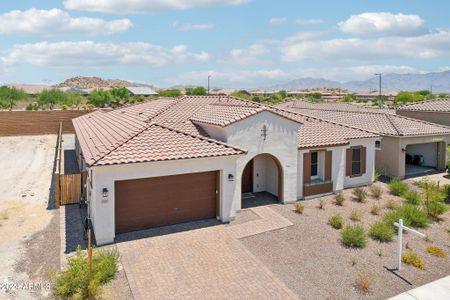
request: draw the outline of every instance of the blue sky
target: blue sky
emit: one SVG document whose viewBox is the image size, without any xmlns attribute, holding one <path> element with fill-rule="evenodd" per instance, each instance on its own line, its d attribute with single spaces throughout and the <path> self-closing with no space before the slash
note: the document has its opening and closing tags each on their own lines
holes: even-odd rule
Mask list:
<svg viewBox="0 0 450 300">
<path fill-rule="evenodd" d="M 375 73 L 423 73 L 450 69 L 450 5 L 449 1 L 380 0 L 376 1 L 330 1 L 208 0 L 135 0 L 132 5 L 126 0 L 49 0 L 43 1 L 19 0 L 15 1 L 3 1 L 0 11 L 0 83 L 43 83 L 54 84 L 74 76 L 98 76 L 104 78 L 117 78 L 149 83 L 162 87 L 180 84 L 205 84 L 208 75 L 212 75 L 212 82 L 214 87 L 253 87 L 268 86 L 301 77 L 321 77 L 333 80 L 344 81 L 370 78 Z"/>
</svg>

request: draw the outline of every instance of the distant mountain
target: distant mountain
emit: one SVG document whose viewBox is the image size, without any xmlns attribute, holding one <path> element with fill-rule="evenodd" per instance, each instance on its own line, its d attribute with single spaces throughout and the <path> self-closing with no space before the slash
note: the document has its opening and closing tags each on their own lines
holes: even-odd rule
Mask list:
<svg viewBox="0 0 450 300">
<path fill-rule="evenodd" d="M 389 92 L 395 92 L 404 90 L 409 91 L 414 91 L 432 88 L 433 92 L 450 92 L 450 71 L 445 71 L 443 72 L 437 72 L 422 74 L 387 74 L 382 76 L 382 90 Z M 302 78 L 285 83 L 273 86 L 272 89 L 276 89 L 295 90 L 311 88 L 342 88 L 357 92 L 366 92 L 376 90 L 378 90 L 378 76 L 367 80 L 343 82 L 332 81 L 320 78 Z"/>
<path fill-rule="evenodd" d="M 102 88 L 125 87 L 135 86 L 144 87 L 149 87 L 153 88 L 153 86 L 146 84 L 132 82 L 123 80 L 115 79 L 102 79 L 98 77 L 85 77 L 77 76 L 79 77 L 74 77 L 66 80 L 62 83 L 56 85 L 54 86 L 58 88 L 65 87 L 73 87 L 83 89 Z"/>
</svg>

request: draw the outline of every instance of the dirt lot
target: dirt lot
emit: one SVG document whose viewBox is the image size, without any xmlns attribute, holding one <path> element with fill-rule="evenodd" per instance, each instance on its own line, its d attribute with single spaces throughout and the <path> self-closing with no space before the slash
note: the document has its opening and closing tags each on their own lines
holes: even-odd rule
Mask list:
<svg viewBox="0 0 450 300">
<path fill-rule="evenodd" d="M 343 207 L 333 204 L 333 197 L 329 196 L 304 202 L 306 206 L 303 214 L 298 214 L 293 211 L 293 205 L 277 205 L 272 208 L 295 224 L 294 226 L 249 237 L 241 240 L 244 245 L 255 255 L 277 276 L 302 299 L 384 299 L 448 275 L 450 268 L 450 259 L 435 257 L 425 252 L 425 248 L 432 243 L 450 253 L 450 241 L 447 229 L 450 225 L 450 212 L 445 213 L 442 223 L 434 223 L 426 229 L 420 230 L 429 236 L 430 242 L 407 233 L 404 237 L 404 247 L 408 242 L 408 247 L 425 260 L 426 269 L 422 271 L 407 265 L 403 265 L 403 269 L 398 273 L 404 280 L 385 269 L 395 267 L 396 239 L 388 243 L 380 243 L 369 238 L 367 246 L 362 249 L 352 249 L 344 247 L 340 240 L 340 231 L 333 228 L 327 224 L 329 216 L 336 213 L 340 213 L 348 224 L 355 224 L 348 218 L 353 208 L 361 211 L 363 215 L 361 223 L 366 229 L 381 217 L 370 214 L 370 209 L 374 203 L 384 207 L 388 199 L 394 199 L 400 203 L 400 198 L 388 195 L 386 185 L 381 183 L 376 183 L 384 188 L 384 196 L 379 200 L 370 197 L 366 203 L 359 203 L 351 200 L 351 190 L 345 190 L 346 201 Z M 355 286 L 355 279 L 359 271 L 367 272 L 373 280 L 371 291 L 367 294 L 360 292 Z M 320 199 L 327 201 L 324 210 L 318 208 Z M 387 212 L 387 207 L 382 210 Z M 405 280 L 413 284 L 411 286 Z"/>
<path fill-rule="evenodd" d="M 0 293 L 0 298 L 38 298 L 51 297 L 50 291 L 47 287 L 49 271 L 59 268 L 59 211 L 47 209 L 51 184 L 51 180 L 56 141 L 56 136 L 4 137 L 0 138 L 0 157 L 1 161 L 0 184 L 0 256 L 0 282 L 2 286 Z M 42 284 L 41 289 L 33 291 L 31 287 L 24 285 L 31 283 Z M 4 290 L 7 282 L 8 291 Z"/>
</svg>

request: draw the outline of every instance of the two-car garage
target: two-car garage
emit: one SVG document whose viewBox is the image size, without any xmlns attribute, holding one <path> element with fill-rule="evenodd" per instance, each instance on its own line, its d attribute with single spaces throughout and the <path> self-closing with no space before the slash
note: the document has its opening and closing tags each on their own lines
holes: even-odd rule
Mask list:
<svg viewBox="0 0 450 300">
<path fill-rule="evenodd" d="M 186 174 L 118 181 L 115 181 L 115 230 L 116 234 L 155 227 L 203 219 L 214 218 L 220 215 L 219 210 L 220 180 L 219 175 L 219 171 L 212 171 L 210 172 L 192 173 Z"/>
</svg>

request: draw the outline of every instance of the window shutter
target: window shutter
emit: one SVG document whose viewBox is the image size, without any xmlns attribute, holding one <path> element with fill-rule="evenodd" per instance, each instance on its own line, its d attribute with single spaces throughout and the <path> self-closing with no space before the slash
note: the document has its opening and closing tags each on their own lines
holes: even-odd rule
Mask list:
<svg viewBox="0 0 450 300">
<path fill-rule="evenodd" d="M 325 154 L 325 180 L 331 180 L 332 176 L 332 151 L 326 151 Z"/>
<path fill-rule="evenodd" d="M 361 174 L 365 174 L 366 172 L 366 147 L 361 147 Z"/>
<path fill-rule="evenodd" d="M 346 176 L 351 176 L 352 172 L 352 150 L 353 149 L 349 148 L 347 149 L 346 150 Z"/>
<path fill-rule="evenodd" d="M 304 153 L 303 158 L 303 183 L 306 183 L 310 181 L 311 175 L 311 154 L 309 153 Z"/>
</svg>

